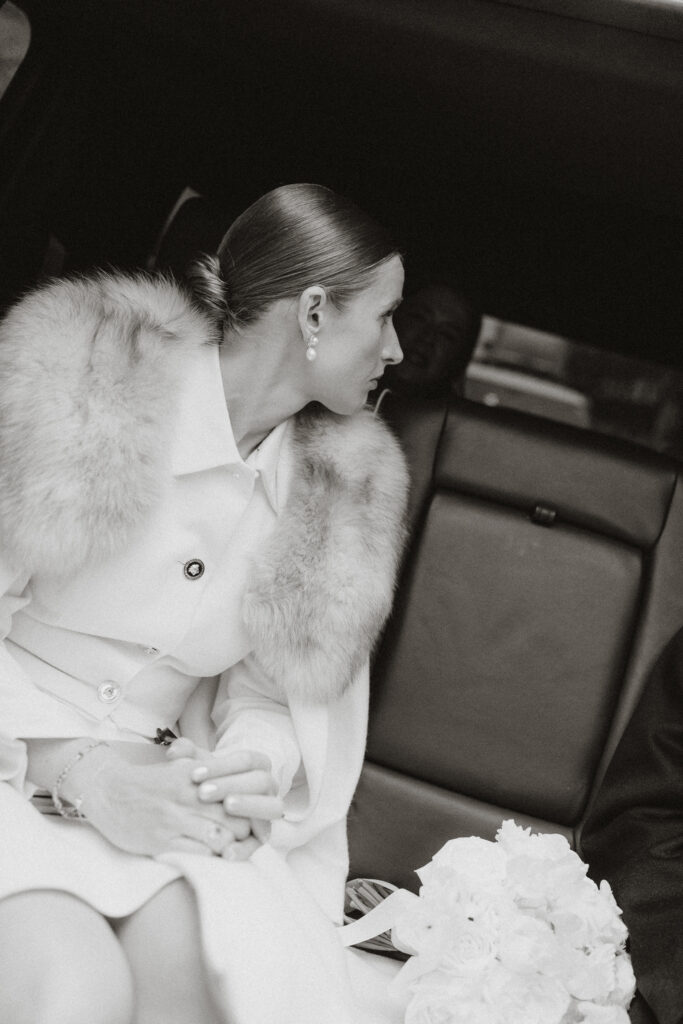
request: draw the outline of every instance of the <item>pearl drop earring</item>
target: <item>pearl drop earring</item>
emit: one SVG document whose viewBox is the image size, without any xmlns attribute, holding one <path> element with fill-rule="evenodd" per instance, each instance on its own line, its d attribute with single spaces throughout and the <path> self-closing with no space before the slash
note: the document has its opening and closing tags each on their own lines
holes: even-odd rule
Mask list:
<svg viewBox="0 0 683 1024">
<path fill-rule="evenodd" d="M 312 333 L 308 337 L 306 352 L 306 358 L 310 361 L 315 360 L 317 356 L 316 347 L 318 343 L 318 337 Z"/>
</svg>

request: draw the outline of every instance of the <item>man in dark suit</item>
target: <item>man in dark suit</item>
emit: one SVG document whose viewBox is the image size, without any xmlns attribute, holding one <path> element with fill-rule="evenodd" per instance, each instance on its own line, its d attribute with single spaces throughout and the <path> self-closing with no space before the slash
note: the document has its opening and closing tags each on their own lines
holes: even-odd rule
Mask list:
<svg viewBox="0 0 683 1024">
<path fill-rule="evenodd" d="M 629 1009 L 632 1024 L 683 1024 L 683 628 L 669 642 L 656 664 L 639 703 L 611 761 L 583 832 L 582 852 L 596 881 L 606 877 L 612 886 L 630 934 L 630 951 L 640 994 Z"/>
</svg>

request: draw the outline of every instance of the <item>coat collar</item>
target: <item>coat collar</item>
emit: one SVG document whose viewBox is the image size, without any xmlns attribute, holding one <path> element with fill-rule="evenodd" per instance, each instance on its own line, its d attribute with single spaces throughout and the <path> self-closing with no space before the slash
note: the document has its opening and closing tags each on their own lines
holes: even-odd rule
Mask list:
<svg viewBox="0 0 683 1024">
<path fill-rule="evenodd" d="M 285 421 L 274 428 L 247 459 L 246 463 L 258 473 L 267 498 L 276 515 L 280 514 L 285 504 L 287 491 L 287 484 L 284 464 L 285 460 L 286 440 L 294 422 L 293 419 Z"/>
<path fill-rule="evenodd" d="M 282 496 L 278 480 L 278 466 L 282 441 L 287 429 L 287 423 L 279 424 L 244 461 L 237 447 L 225 398 L 220 365 L 220 348 L 213 343 L 200 346 L 187 361 L 187 370 L 180 387 L 173 445 L 171 455 L 171 470 L 178 477 L 217 467 L 247 466 L 259 479 L 271 506 L 277 515 L 281 506 Z"/>
<path fill-rule="evenodd" d="M 178 477 L 219 466 L 242 463 L 235 441 L 226 404 L 220 371 L 218 345 L 207 344 L 198 347 L 187 362 L 187 370 L 181 385 L 178 400 L 175 433 L 171 457 L 172 472 Z"/>
</svg>

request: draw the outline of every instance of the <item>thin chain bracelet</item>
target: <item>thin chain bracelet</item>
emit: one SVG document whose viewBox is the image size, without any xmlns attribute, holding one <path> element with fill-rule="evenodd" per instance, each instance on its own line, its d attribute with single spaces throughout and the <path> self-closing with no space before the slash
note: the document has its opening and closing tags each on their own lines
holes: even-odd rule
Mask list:
<svg viewBox="0 0 683 1024">
<path fill-rule="evenodd" d="M 83 757 L 98 746 L 110 746 L 106 741 L 99 740 L 92 742 L 78 752 L 64 767 L 58 776 L 51 791 L 52 801 L 55 808 L 61 816 L 68 819 L 73 818 L 85 821 L 85 816 L 81 814 L 80 809 L 83 797 L 79 796 L 70 805 L 65 805 L 60 796 L 60 789 L 68 775 Z"/>
</svg>

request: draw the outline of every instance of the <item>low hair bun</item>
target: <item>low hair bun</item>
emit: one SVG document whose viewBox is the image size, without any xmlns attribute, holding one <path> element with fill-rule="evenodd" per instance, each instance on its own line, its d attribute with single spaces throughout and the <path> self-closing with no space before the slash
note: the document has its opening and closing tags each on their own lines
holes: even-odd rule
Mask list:
<svg viewBox="0 0 683 1024">
<path fill-rule="evenodd" d="M 187 271 L 187 280 L 193 295 L 197 301 L 209 314 L 220 322 L 224 322 L 228 316 L 228 305 L 226 295 L 226 286 L 221 274 L 220 262 L 217 256 L 205 254 L 192 262 Z"/>
<path fill-rule="evenodd" d="M 197 302 L 227 330 L 242 330 L 259 318 L 278 301 L 297 299 L 313 282 L 325 288 L 330 302 L 340 309 L 358 293 L 371 284 L 380 265 L 400 253 L 385 230 L 349 200 L 320 185 L 301 183 L 280 186 L 255 201 L 229 227 L 218 247 L 217 254 L 201 256 L 192 266 L 188 279 L 195 292 Z"/>
</svg>

